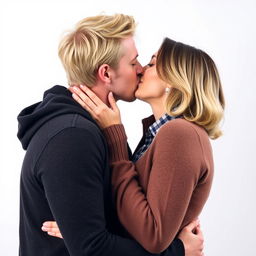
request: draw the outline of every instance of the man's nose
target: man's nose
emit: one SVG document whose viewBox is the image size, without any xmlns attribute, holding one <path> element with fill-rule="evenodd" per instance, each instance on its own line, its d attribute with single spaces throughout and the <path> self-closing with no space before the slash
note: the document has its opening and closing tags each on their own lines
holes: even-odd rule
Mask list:
<svg viewBox="0 0 256 256">
<path fill-rule="evenodd" d="M 143 68 L 141 65 L 141 70 L 139 74 L 137 75 L 140 75 L 142 77 L 143 76 L 145 72 L 148 67 L 148 65 L 145 65 Z"/>
</svg>

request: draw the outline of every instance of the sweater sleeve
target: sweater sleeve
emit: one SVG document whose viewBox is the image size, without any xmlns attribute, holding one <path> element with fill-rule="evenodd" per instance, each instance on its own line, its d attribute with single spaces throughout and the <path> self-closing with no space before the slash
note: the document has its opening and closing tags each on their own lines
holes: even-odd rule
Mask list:
<svg viewBox="0 0 256 256">
<path fill-rule="evenodd" d="M 119 255 L 128 256 L 132 255 L 141 256 L 148 256 L 152 254 L 146 252 L 135 240 L 126 239 L 108 232 L 106 228 L 106 222 L 104 214 L 104 167 L 105 159 L 104 144 L 101 137 L 96 132 L 80 128 L 69 128 L 64 130 L 51 139 L 42 153 L 37 165 L 37 175 L 43 185 L 43 189 L 53 215 L 58 224 L 64 239 L 64 242 L 71 256 L 99 255 L 102 256 L 112 256 Z M 184 256 L 184 250 L 180 241 L 176 240 L 168 249 L 164 255 L 173 256 Z"/>
<path fill-rule="evenodd" d="M 106 128 L 104 132 L 107 139 L 111 155 L 112 175 L 112 184 L 117 207 L 118 215 L 121 222 L 131 235 L 147 250 L 153 253 L 159 253 L 165 250 L 177 235 L 188 207 L 191 196 L 199 178 L 201 150 L 197 135 L 193 128 L 172 121 L 161 128 L 156 136 L 155 141 L 150 145 L 153 147 L 152 163 L 148 165 L 150 169 L 149 183 L 146 191 L 143 190 L 138 181 L 138 175 L 135 164 L 129 160 L 126 150 L 126 137 L 123 125 L 117 125 Z"/>
</svg>

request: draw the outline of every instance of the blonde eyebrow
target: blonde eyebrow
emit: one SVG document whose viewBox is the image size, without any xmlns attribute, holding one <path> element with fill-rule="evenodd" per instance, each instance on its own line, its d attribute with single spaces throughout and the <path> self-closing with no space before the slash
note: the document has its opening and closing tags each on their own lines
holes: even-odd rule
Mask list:
<svg viewBox="0 0 256 256">
<path fill-rule="evenodd" d="M 131 61 L 131 62 L 137 59 L 139 55 L 137 54 Z"/>
</svg>

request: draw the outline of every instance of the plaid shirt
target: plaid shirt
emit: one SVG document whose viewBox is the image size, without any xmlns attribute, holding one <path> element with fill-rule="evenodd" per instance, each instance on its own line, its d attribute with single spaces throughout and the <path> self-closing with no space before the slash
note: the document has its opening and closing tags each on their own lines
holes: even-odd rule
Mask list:
<svg viewBox="0 0 256 256">
<path fill-rule="evenodd" d="M 169 121 L 175 119 L 179 117 L 174 117 L 167 114 L 165 114 L 152 124 L 148 129 L 148 130 L 145 135 L 145 141 L 143 146 L 136 152 L 135 153 L 132 158 L 132 161 L 135 162 L 140 158 L 150 145 L 152 142 L 157 133 L 161 127 L 162 126 Z"/>
</svg>

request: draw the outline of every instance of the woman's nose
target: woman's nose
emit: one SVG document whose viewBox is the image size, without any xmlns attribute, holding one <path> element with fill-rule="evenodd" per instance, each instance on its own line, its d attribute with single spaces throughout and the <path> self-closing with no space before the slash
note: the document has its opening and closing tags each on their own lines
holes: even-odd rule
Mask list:
<svg viewBox="0 0 256 256">
<path fill-rule="evenodd" d="M 144 73 L 148 67 L 148 65 L 146 65 L 141 69 L 143 69 L 142 73 Z"/>
</svg>

